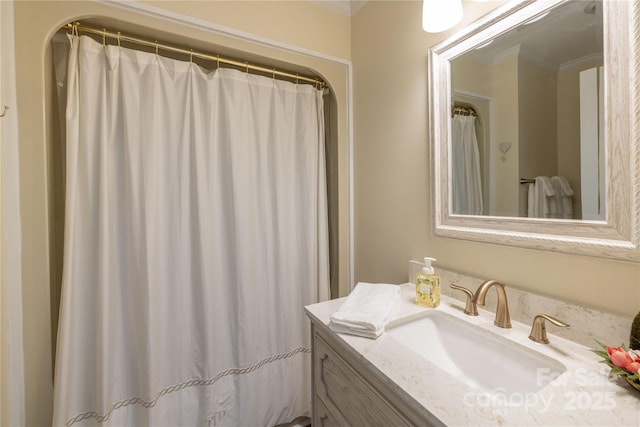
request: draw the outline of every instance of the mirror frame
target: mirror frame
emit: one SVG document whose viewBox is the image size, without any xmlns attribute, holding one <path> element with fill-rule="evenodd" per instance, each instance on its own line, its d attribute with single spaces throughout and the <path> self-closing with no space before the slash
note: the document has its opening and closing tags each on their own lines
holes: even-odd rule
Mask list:
<svg viewBox="0 0 640 427">
<path fill-rule="evenodd" d="M 461 215 L 451 214 L 450 156 L 451 138 L 451 107 L 452 97 L 450 60 L 496 37 L 566 1 L 562 0 L 537 1 L 533 0 L 514 0 L 501 6 L 430 49 L 428 57 L 429 88 L 429 126 L 432 232 L 437 236 L 572 254 L 592 256 L 636 262 L 640 262 L 640 143 L 638 136 L 640 78 L 639 49 L 640 2 L 615 1 L 603 0 L 603 25 L 605 101 L 606 220 L 602 221 Z"/>
</svg>

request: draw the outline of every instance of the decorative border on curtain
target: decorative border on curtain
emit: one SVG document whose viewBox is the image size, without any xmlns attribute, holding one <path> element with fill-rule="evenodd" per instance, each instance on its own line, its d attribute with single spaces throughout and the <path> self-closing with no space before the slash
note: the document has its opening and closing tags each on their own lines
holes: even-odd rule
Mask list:
<svg viewBox="0 0 640 427">
<path fill-rule="evenodd" d="M 232 368 L 220 372 L 213 377 L 208 379 L 194 379 L 166 387 L 158 392 L 153 400 L 145 400 L 139 397 L 134 397 L 116 402 L 103 414 L 99 414 L 95 411 L 91 411 L 80 414 L 68 420 L 66 426 L 68 427 L 78 422 L 91 418 L 95 418 L 97 422 L 103 422 L 109 419 L 111 415 L 114 411 L 127 406 L 137 404 L 145 408 L 153 408 L 161 397 L 170 393 L 195 386 L 210 386 L 214 384 L 219 380 L 230 375 L 237 375 L 250 373 L 269 363 L 284 359 L 290 358 L 299 353 L 311 353 L 310 349 L 306 347 L 298 347 L 288 352 L 275 355 L 264 359 L 252 365 L 242 368 Z"/>
</svg>

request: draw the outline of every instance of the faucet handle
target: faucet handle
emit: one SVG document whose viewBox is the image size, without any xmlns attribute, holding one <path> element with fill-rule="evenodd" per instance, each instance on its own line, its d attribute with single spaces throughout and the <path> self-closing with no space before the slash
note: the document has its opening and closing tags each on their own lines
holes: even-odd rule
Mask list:
<svg viewBox="0 0 640 427">
<path fill-rule="evenodd" d="M 545 314 L 539 314 L 534 317 L 532 328 L 529 337 L 529 339 L 539 343 L 549 344 L 549 340 L 546 333 L 545 320 L 547 320 L 553 324 L 560 327 L 569 327 L 570 325 L 563 322 L 555 318 Z"/>
<path fill-rule="evenodd" d="M 478 316 L 478 313 L 476 304 L 473 300 L 473 294 L 469 289 L 453 284 L 449 284 L 452 289 L 463 291 L 467 295 L 466 304 L 464 311 L 465 314 L 472 316 Z"/>
</svg>

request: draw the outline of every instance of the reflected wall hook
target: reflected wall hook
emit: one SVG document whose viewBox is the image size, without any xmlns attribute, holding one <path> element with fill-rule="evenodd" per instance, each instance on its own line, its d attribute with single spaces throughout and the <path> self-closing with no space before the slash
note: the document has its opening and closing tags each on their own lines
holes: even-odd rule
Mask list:
<svg viewBox="0 0 640 427">
<path fill-rule="evenodd" d="M 507 141 L 500 144 L 499 147 L 500 152 L 502 152 L 502 156 L 501 157 L 502 161 L 505 161 L 506 159 L 506 153 L 510 150 L 511 146 L 511 143 Z"/>
<path fill-rule="evenodd" d="M 1 114 L 0 113 L 0 117 L 4 117 L 5 116 L 7 111 L 9 108 L 9 107 L 5 105 L 3 108 L 3 110 Z"/>
</svg>

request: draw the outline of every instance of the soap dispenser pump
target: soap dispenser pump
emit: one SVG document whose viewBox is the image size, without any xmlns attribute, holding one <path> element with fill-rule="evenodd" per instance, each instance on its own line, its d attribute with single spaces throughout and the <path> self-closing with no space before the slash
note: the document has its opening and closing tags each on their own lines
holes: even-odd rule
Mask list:
<svg viewBox="0 0 640 427">
<path fill-rule="evenodd" d="M 440 277 L 436 275 L 431 263 L 432 262 L 436 261 L 434 258 L 426 257 L 424 259 L 424 266 L 421 272 L 418 273 L 416 277 L 416 303 L 423 306 L 431 308 L 436 308 L 440 302 Z"/>
</svg>

